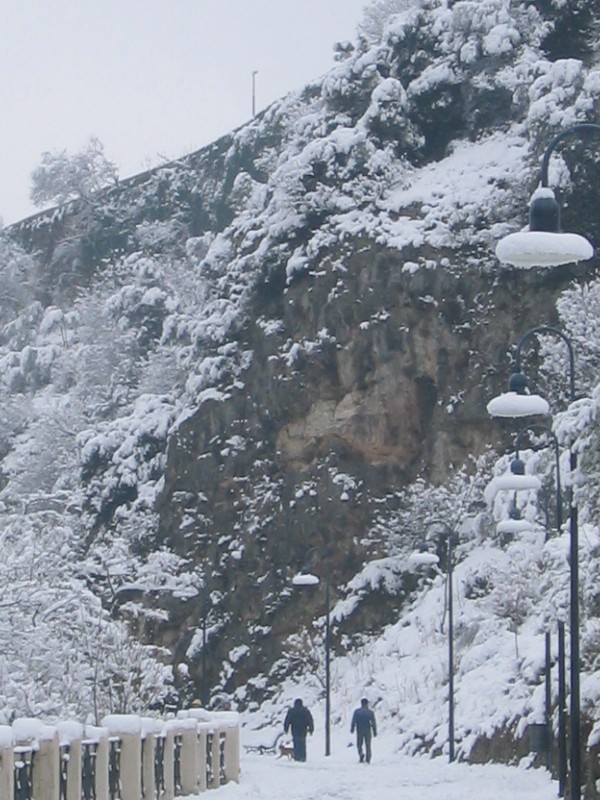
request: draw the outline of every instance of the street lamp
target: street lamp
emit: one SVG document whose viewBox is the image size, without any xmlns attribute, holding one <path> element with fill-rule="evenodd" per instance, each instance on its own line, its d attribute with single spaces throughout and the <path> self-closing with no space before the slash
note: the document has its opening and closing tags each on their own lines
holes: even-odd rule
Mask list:
<svg viewBox="0 0 600 800">
<path fill-rule="evenodd" d="M 454 690 L 454 629 L 453 606 L 453 545 L 457 534 L 442 520 L 434 519 L 425 524 L 427 528 L 436 526 L 442 529 L 447 548 L 447 571 L 446 575 L 448 604 L 448 731 L 449 763 L 453 762 L 455 757 Z M 439 564 L 439 558 L 436 554 L 430 553 L 424 548 L 409 555 L 408 564 L 411 569 L 421 566 L 433 566 Z"/>
<path fill-rule="evenodd" d="M 517 434 L 515 440 L 515 460 L 519 460 L 519 448 L 525 436 L 534 433 L 542 433 L 548 436 L 551 440 L 553 445 L 555 461 L 556 485 L 556 527 L 559 535 L 562 529 L 563 519 L 562 490 L 561 484 L 560 461 L 560 453 L 558 440 L 555 434 L 549 426 L 532 423 L 523 427 Z"/>
<path fill-rule="evenodd" d="M 521 518 L 521 514 L 517 506 L 516 499 L 517 491 L 538 491 L 541 487 L 541 481 L 537 476 L 525 473 L 525 465 L 520 458 L 514 458 L 510 464 L 509 470 L 498 476 L 494 476 L 484 491 L 484 497 L 490 507 L 499 491 L 511 491 L 515 493 L 509 514 L 509 518 L 498 522 L 496 529 L 499 534 L 507 534 L 511 536 L 517 533 L 522 533 L 531 530 L 532 526 L 529 521 Z"/>
<path fill-rule="evenodd" d="M 587 239 L 577 234 L 561 232 L 560 227 L 560 207 L 555 198 L 554 192 L 548 185 L 548 169 L 551 155 L 559 144 L 565 139 L 575 135 L 600 133 L 600 126 L 592 123 L 578 123 L 564 130 L 552 139 L 546 149 L 542 160 L 540 185 L 531 198 L 529 208 L 529 229 L 508 235 L 499 241 L 496 248 L 496 254 L 500 261 L 519 268 L 546 267 L 588 260 L 594 256 L 594 249 Z"/>
<path fill-rule="evenodd" d="M 326 608 L 325 623 L 325 756 L 330 756 L 331 750 L 330 744 L 331 740 L 330 732 L 331 710 L 330 653 L 330 585 L 329 572 L 327 572 L 325 583 L 325 604 Z M 297 587 L 311 587 L 319 585 L 320 581 L 319 577 L 305 570 L 292 578 L 292 584 Z"/>
<path fill-rule="evenodd" d="M 570 515 L 570 677 L 571 684 L 570 695 L 570 763 L 571 767 L 570 792 L 571 800 L 579 800 L 581 789 L 581 731 L 580 708 L 580 664 L 579 629 L 579 565 L 578 561 L 579 539 L 577 507 L 574 500 L 573 482 L 577 467 L 577 456 L 572 447 L 570 453 L 570 470 L 572 478 L 569 493 Z M 561 330 L 548 326 L 539 326 L 526 331 L 517 344 L 515 359 L 515 371 L 510 379 L 513 387 L 518 386 L 523 394 L 527 393 L 528 380 L 521 370 L 521 351 L 526 342 L 532 337 L 538 334 L 551 334 L 559 337 L 567 346 L 569 358 L 569 399 L 571 403 L 575 400 L 574 353 L 571 341 Z M 492 400 L 488 405 L 488 412 L 493 416 L 514 417 L 527 416 L 522 413 L 509 413 L 508 409 Z M 518 402 L 515 410 L 519 412 Z"/>
</svg>

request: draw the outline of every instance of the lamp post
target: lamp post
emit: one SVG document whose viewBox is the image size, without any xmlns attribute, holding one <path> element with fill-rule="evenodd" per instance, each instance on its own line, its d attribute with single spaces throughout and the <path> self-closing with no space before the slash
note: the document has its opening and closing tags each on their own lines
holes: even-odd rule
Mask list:
<svg viewBox="0 0 600 800">
<path fill-rule="evenodd" d="M 564 622 L 559 621 L 559 632 L 558 665 L 559 670 L 558 683 L 559 687 L 558 710 L 558 762 L 559 796 L 563 797 L 565 788 L 567 775 L 566 746 L 565 658 L 564 649 Z M 558 533 L 561 533 L 563 522 L 563 510 L 560 465 L 560 454 L 558 440 L 554 432 L 548 426 L 533 423 L 527 425 L 520 430 L 515 439 L 516 459 L 519 459 L 519 447 L 524 437 L 530 433 L 543 433 L 549 436 L 552 441 L 554 451 L 556 478 L 556 525 Z M 549 676 L 546 675 L 546 721 L 548 732 L 548 764 L 551 764 L 551 747 L 552 735 L 550 719 L 550 687 Z M 549 652 L 549 633 L 546 633 L 546 658 L 547 670 L 549 670 L 550 657 Z"/>
<path fill-rule="evenodd" d="M 200 700 L 203 708 L 207 708 L 209 699 L 208 694 L 207 669 L 207 627 L 208 605 L 208 591 L 206 583 L 203 588 L 201 625 L 202 639 L 201 674 L 202 683 Z"/>
<path fill-rule="evenodd" d="M 425 524 L 427 528 L 436 526 L 442 529 L 447 549 L 447 570 L 446 574 L 448 606 L 448 736 L 449 758 L 450 763 L 455 760 L 454 671 L 454 624 L 453 601 L 453 546 L 456 535 L 449 525 L 442 520 L 434 519 Z M 409 565 L 415 567 L 421 565 L 437 565 L 440 559 L 436 555 L 423 550 L 409 555 Z"/>
<path fill-rule="evenodd" d="M 579 565 L 578 561 L 579 539 L 577 507 L 575 503 L 572 483 L 577 467 L 577 456 L 572 447 L 570 453 L 570 470 L 572 478 L 569 494 L 570 515 L 569 519 L 570 547 L 570 688 L 570 800 L 579 800 L 581 789 L 581 732 L 580 709 L 580 664 L 579 629 Z M 539 326 L 526 331 L 518 342 L 515 357 L 515 372 L 511 375 L 509 383 L 509 393 L 493 400 L 488 405 L 488 411 L 492 416 L 507 417 L 520 417 L 539 412 L 526 411 L 527 405 L 519 406 L 519 400 L 523 398 L 533 398 L 542 399 L 535 395 L 528 394 L 528 384 L 526 376 L 521 372 L 521 351 L 526 342 L 537 334 L 551 334 L 559 337 L 567 346 L 569 358 L 569 399 L 571 403 L 575 400 L 574 353 L 571 341 L 562 331 L 550 326 Z M 500 401 L 507 398 L 510 402 L 505 403 Z"/>
<path fill-rule="evenodd" d="M 252 73 L 252 116 L 254 119 L 256 112 L 256 75 L 258 74 L 258 70 L 253 70 Z"/>
<path fill-rule="evenodd" d="M 325 731 L 325 756 L 330 756 L 331 752 L 331 692 L 330 669 L 330 582 L 329 573 L 327 570 L 325 582 L 325 604 L 326 608 L 325 621 Z M 320 581 L 319 577 L 309 572 L 306 568 L 292 579 L 292 584 L 297 587 L 318 586 Z"/>
</svg>

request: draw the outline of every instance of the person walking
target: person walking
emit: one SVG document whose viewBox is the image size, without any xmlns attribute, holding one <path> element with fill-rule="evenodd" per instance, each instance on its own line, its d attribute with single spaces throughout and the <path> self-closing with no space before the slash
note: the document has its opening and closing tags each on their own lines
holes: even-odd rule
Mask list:
<svg viewBox="0 0 600 800">
<path fill-rule="evenodd" d="M 287 734 L 291 727 L 294 753 L 294 760 L 306 762 L 306 741 L 307 733 L 313 734 L 314 730 L 314 725 L 312 716 L 310 712 L 303 704 L 302 699 L 296 699 L 292 708 L 288 709 L 284 723 L 284 731 Z"/>
<path fill-rule="evenodd" d="M 356 730 L 357 738 L 357 746 L 360 762 L 364 762 L 366 754 L 366 762 L 370 764 L 371 758 L 371 737 L 377 735 L 376 722 L 374 713 L 369 707 L 368 700 L 364 698 L 361 701 L 361 706 L 354 711 L 351 724 L 351 734 Z M 363 744 L 365 748 L 365 752 L 363 754 Z"/>
</svg>

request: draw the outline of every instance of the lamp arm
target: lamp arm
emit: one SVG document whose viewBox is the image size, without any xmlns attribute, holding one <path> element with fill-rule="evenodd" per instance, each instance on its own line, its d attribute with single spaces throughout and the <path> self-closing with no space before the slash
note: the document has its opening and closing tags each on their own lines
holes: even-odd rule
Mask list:
<svg viewBox="0 0 600 800">
<path fill-rule="evenodd" d="M 309 572 L 314 557 L 316 552 L 317 548 L 311 545 L 306 551 L 304 555 L 303 564 L 300 570 L 301 573 Z"/>
<path fill-rule="evenodd" d="M 516 453 L 518 454 L 522 440 L 526 434 L 531 432 L 536 433 L 547 433 L 553 441 L 555 448 L 558 448 L 558 441 L 556 435 L 550 427 L 542 424 L 532 423 L 522 428 L 516 435 L 514 444 Z"/>
<path fill-rule="evenodd" d="M 521 373 L 521 350 L 525 343 L 533 336 L 540 333 L 545 333 L 554 335 L 560 337 L 567 346 L 569 354 L 569 364 L 570 368 L 569 377 L 569 383 L 570 401 L 573 402 L 575 398 L 574 361 L 574 353 L 571 341 L 567 335 L 557 328 L 550 326 L 539 326 L 526 331 L 522 336 L 517 344 L 515 358 L 515 372 Z M 600 132 L 600 126 L 595 126 L 597 127 Z"/>
<path fill-rule="evenodd" d="M 560 142 L 570 136 L 585 132 L 588 133 L 596 133 L 600 134 L 600 125 L 592 123 L 578 123 L 564 130 L 552 139 L 546 149 L 543 156 L 541 168 L 541 187 L 548 187 L 548 174 L 550 157 Z"/>
</svg>

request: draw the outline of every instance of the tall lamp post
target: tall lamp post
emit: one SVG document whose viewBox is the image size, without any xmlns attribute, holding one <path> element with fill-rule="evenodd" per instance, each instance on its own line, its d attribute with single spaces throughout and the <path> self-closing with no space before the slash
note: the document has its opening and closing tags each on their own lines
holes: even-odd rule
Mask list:
<svg viewBox="0 0 600 800">
<path fill-rule="evenodd" d="M 512 234 L 501 239 L 496 248 L 496 254 L 500 261 L 521 268 L 549 267 L 588 260 L 594 256 L 594 248 L 584 236 L 561 232 L 560 208 L 549 185 L 548 176 L 550 158 L 560 143 L 571 137 L 599 136 L 600 124 L 581 122 L 566 128 L 550 140 L 544 152 L 541 166 L 540 187 L 531 198 L 529 210 L 529 230 Z M 580 711 L 579 680 L 579 617 L 578 594 L 578 535 L 577 512 L 571 487 L 570 494 L 571 578 L 570 597 L 571 653 L 570 657 L 571 701 L 571 800 L 579 800 L 581 792 Z M 569 343 L 571 401 L 574 396 L 574 377 L 572 348 Z M 571 448 L 570 463 L 572 475 L 576 467 L 576 455 Z"/>
<path fill-rule="evenodd" d="M 565 665 L 564 642 L 564 621 L 558 621 L 558 636 L 559 640 L 558 665 L 559 670 L 558 683 L 559 688 L 558 707 L 558 762 L 559 796 L 564 796 L 567 774 L 566 718 Z M 531 433 L 543 433 L 550 437 L 554 449 L 556 480 L 556 527 L 559 535 L 562 531 L 563 519 L 563 510 L 559 443 L 555 434 L 548 425 L 531 423 L 523 427 L 517 434 L 515 440 L 516 460 L 519 460 L 519 448 L 525 436 Z M 552 740 L 551 717 L 551 703 L 549 695 L 549 679 L 547 675 L 546 684 L 547 688 L 546 711 L 548 734 L 548 748 L 547 761 L 551 765 L 551 744 Z M 547 669 L 550 660 L 549 651 L 549 633 L 547 633 Z"/>
<path fill-rule="evenodd" d="M 442 529 L 447 549 L 447 570 L 446 574 L 448 606 L 448 737 L 449 759 L 450 764 L 455 760 L 454 675 L 454 624 L 453 601 L 453 546 L 456 535 L 447 523 L 439 519 L 434 519 L 425 524 L 427 528 L 435 526 Z M 440 559 L 436 555 L 423 550 L 410 554 L 409 559 L 409 566 L 414 567 L 421 565 L 437 565 Z"/>
<path fill-rule="evenodd" d="M 579 542 L 578 519 L 572 483 L 577 467 L 577 456 L 572 447 L 570 453 L 570 470 L 572 478 L 569 493 L 570 517 L 570 614 L 570 764 L 571 768 L 570 783 L 570 800 L 579 800 L 581 789 L 581 741 L 580 694 L 579 599 L 579 563 L 578 558 Z M 569 357 L 569 401 L 573 402 L 575 398 L 574 353 L 571 341 L 561 330 L 548 326 L 539 326 L 526 331 L 517 344 L 515 359 L 515 372 L 510 376 L 508 393 L 495 398 L 488 405 L 488 412 L 493 416 L 515 418 L 525 417 L 537 413 L 548 413 L 547 403 L 540 396 L 529 394 L 527 377 L 521 372 L 521 352 L 524 345 L 534 336 L 540 334 L 551 334 L 559 337 L 567 345 Z M 535 406 L 539 407 L 537 411 L 530 410 Z"/>
<path fill-rule="evenodd" d="M 327 570 L 325 582 L 325 604 L 326 608 L 325 621 L 325 756 L 330 756 L 331 752 L 331 692 L 330 669 L 330 584 L 329 573 Z M 292 584 L 297 587 L 309 587 L 319 585 L 320 581 L 319 577 L 311 573 L 306 569 L 292 578 Z"/>
</svg>

